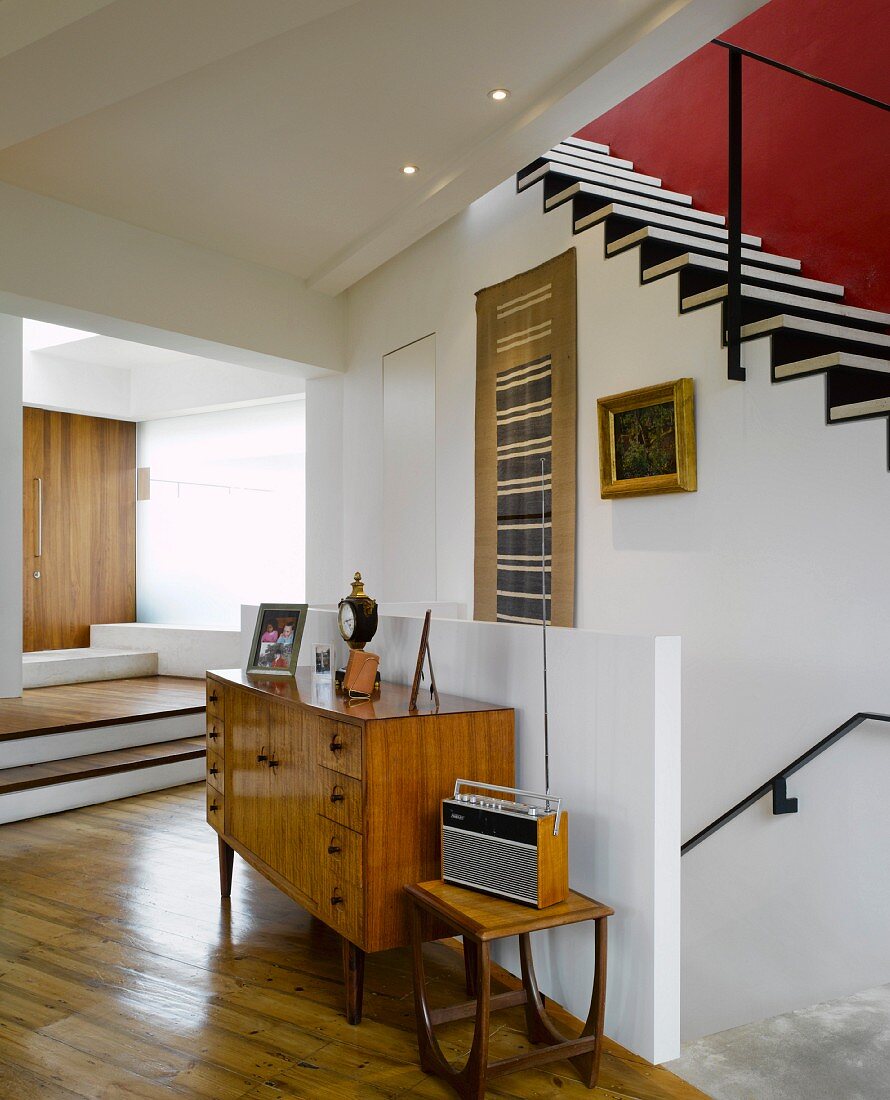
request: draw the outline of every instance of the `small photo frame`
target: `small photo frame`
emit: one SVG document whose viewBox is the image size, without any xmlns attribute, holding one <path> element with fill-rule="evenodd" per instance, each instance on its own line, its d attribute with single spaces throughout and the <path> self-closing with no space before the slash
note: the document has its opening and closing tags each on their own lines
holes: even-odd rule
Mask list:
<svg viewBox="0 0 890 1100">
<path fill-rule="evenodd" d="M 324 644 L 318 643 L 314 645 L 314 672 L 316 679 L 323 680 L 330 680 L 332 677 L 332 648 L 330 644 Z"/>
<path fill-rule="evenodd" d="M 694 492 L 697 488 L 696 447 L 694 406 L 694 383 L 691 377 L 598 399 L 601 494 L 603 499 L 677 492 Z"/>
<path fill-rule="evenodd" d="M 307 604 L 267 604 L 260 605 L 246 672 L 266 676 L 294 676 L 308 608 Z"/>
</svg>

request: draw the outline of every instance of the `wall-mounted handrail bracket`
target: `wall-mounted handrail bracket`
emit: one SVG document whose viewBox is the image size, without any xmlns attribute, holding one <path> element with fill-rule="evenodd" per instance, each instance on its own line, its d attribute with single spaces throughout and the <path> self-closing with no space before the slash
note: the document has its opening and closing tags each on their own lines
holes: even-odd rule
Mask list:
<svg viewBox="0 0 890 1100">
<path fill-rule="evenodd" d="M 787 793 L 787 781 L 785 777 L 777 776 L 772 780 L 772 802 L 773 800 L 772 812 L 774 815 L 798 813 L 798 800 L 796 797 L 788 798 Z"/>
</svg>

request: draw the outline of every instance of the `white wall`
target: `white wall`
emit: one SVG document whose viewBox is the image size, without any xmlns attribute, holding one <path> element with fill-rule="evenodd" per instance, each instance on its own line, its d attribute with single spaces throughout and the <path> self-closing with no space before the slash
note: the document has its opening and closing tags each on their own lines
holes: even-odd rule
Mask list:
<svg viewBox="0 0 890 1100">
<path fill-rule="evenodd" d="M 248 600 L 302 602 L 305 589 L 305 402 L 300 400 L 142 423 L 138 433 L 138 466 L 151 468 L 151 499 L 137 503 L 137 617 L 139 622 L 239 628 L 241 603 Z"/>
<path fill-rule="evenodd" d="M 570 873 L 574 888 L 612 904 L 617 909 L 609 930 L 609 987 L 607 1033 L 654 1062 L 669 1059 L 679 1051 L 679 782 L 680 647 L 678 638 L 596 634 L 583 630 L 554 629 L 548 633 L 552 792 L 566 799 L 570 818 Z M 540 632 L 520 625 L 435 620 L 430 640 L 439 691 L 515 707 L 517 781 L 527 789 L 543 790 L 543 705 Z M 584 1019 L 589 1008 L 593 967 L 593 930 L 585 926 L 535 936 L 536 966 L 543 990 Z M 382 656 L 381 671 L 386 680 L 406 684 L 412 679 L 423 619 L 382 615 L 372 648 Z M 310 610 L 298 663 L 312 664 L 314 643 L 337 640 L 340 660 L 347 652 L 337 633 L 335 612 Z M 249 648 L 258 608 L 242 608 L 242 653 Z M 518 957 L 513 949 L 498 951 L 498 961 L 519 974 Z"/>
<path fill-rule="evenodd" d="M 22 323 L 19 318 L 0 314 L 0 561 L 4 562 L 0 575 L 0 697 L 13 697 L 21 694 L 22 686 L 22 375 Z"/>
<path fill-rule="evenodd" d="M 371 591 L 379 591 L 383 570 L 380 490 L 382 401 L 381 360 L 383 353 L 435 330 L 437 337 L 437 549 L 439 598 L 472 604 L 475 291 L 553 256 L 574 242 L 578 250 L 578 432 L 577 624 L 588 629 L 683 636 L 683 836 L 690 836 L 857 710 L 890 711 L 888 619 L 890 596 L 886 567 L 890 520 L 886 425 L 883 421 L 826 427 L 821 378 L 770 386 L 766 342 L 746 346 L 747 384 L 727 383 L 718 309 L 677 317 L 677 286 L 671 279 L 641 288 L 636 254 L 604 260 L 601 229 L 571 238 L 569 210 L 542 215 L 540 193 L 517 194 L 510 180 L 354 287 L 348 295 L 348 374 L 344 377 L 343 483 L 350 486 L 360 473 L 368 491 L 350 496 L 343 508 L 343 575 L 360 563 Z M 712 1026 L 750 1019 L 856 987 L 861 969 L 849 966 L 848 952 L 868 950 L 874 970 L 870 984 L 890 980 L 886 940 L 873 938 L 872 915 L 849 905 L 820 951 L 801 963 L 779 950 L 798 920 L 754 871 L 737 879 L 737 894 L 715 880 L 705 845 L 683 861 L 687 898 L 711 897 L 706 925 L 694 932 L 695 913 L 686 908 L 684 1013 L 690 1038 L 709 1023 L 700 1009 L 719 985 L 724 1009 Z M 595 409 L 596 397 L 686 375 L 697 381 L 699 492 L 605 503 L 599 497 Z M 778 980 L 784 966 L 805 972 L 780 1006 L 775 996 L 734 989 L 729 955 L 738 948 L 739 905 L 746 915 L 752 968 L 760 951 L 775 950 Z M 826 760 L 840 786 L 854 791 L 869 761 L 854 734 Z M 725 867 L 746 866 L 751 857 L 743 823 L 736 822 L 719 839 Z M 860 821 L 854 843 L 871 851 L 890 824 L 890 811 L 874 805 Z M 846 841 L 821 850 L 823 872 L 855 890 Z M 785 817 L 764 823 L 781 859 L 789 826 Z M 818 832 L 809 803 L 796 820 L 814 847 Z M 835 907 L 838 892 L 825 886 L 823 903 Z"/>
<path fill-rule="evenodd" d="M 383 360 L 383 568 L 382 596 L 389 601 L 436 601 L 436 409 L 436 342 L 434 333 L 386 355 Z"/>
</svg>

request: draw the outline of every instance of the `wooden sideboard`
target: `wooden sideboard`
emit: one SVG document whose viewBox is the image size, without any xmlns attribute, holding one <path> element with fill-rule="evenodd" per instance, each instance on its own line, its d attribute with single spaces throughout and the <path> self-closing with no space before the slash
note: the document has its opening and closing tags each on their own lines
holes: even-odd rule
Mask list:
<svg viewBox="0 0 890 1100">
<path fill-rule="evenodd" d="M 379 696 L 368 702 L 350 703 L 306 669 L 298 669 L 296 678 L 275 679 L 249 676 L 240 670 L 207 673 L 207 820 L 218 833 L 221 895 L 229 898 L 234 852 L 342 937 L 347 1019 L 353 1024 L 361 1020 L 364 954 L 410 944 L 409 918 L 402 887 L 440 875 L 440 800 L 451 793 L 458 777 L 509 786 L 514 784 L 514 711 L 494 705 L 442 695 L 437 713 L 422 702 L 417 712 L 408 711 L 409 688 L 384 682 Z"/>
</svg>

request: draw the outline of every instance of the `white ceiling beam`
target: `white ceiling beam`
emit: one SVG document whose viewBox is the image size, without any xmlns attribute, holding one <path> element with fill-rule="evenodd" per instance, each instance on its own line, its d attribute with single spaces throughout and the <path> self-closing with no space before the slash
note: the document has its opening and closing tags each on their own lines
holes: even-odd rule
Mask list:
<svg viewBox="0 0 890 1100">
<path fill-rule="evenodd" d="M 328 294 L 338 294 L 468 206 L 540 154 L 619 103 L 763 4 L 766 0 L 673 0 L 634 24 L 550 87 L 547 93 L 528 111 L 479 145 L 468 149 L 445 173 L 434 180 L 389 218 L 314 272 L 308 280 L 308 286 Z"/>
</svg>

